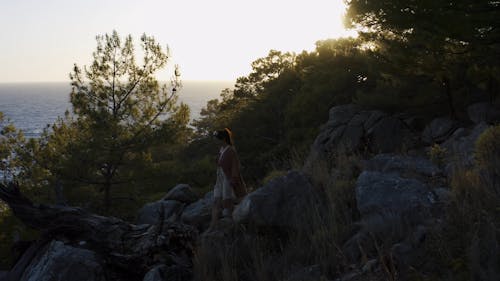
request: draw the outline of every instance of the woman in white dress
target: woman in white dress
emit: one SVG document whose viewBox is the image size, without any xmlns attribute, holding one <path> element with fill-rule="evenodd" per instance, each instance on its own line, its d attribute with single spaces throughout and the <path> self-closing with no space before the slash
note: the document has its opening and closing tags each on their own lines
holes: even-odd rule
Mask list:
<svg viewBox="0 0 500 281">
<path fill-rule="evenodd" d="M 212 211 L 212 219 L 211 226 L 213 226 L 221 214 L 222 210 L 222 216 L 228 218 L 232 218 L 232 213 L 237 199 L 241 199 L 246 193 L 246 189 L 240 173 L 240 162 L 234 146 L 231 129 L 226 128 L 226 129 L 215 132 L 215 137 L 221 141 L 221 145 L 218 156 L 216 161 L 217 165 L 217 179 L 214 188 L 214 205 Z"/>
</svg>

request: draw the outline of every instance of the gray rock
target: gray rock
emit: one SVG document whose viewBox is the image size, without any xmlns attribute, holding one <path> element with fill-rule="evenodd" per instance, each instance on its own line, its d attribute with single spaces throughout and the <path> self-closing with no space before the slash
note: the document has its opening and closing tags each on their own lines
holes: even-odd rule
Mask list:
<svg viewBox="0 0 500 281">
<path fill-rule="evenodd" d="M 416 147 L 418 138 L 414 135 L 405 122 L 394 116 L 390 116 L 380 111 L 362 111 L 360 107 L 353 105 L 344 105 L 333 107 L 330 111 L 330 118 L 321 130 L 311 147 L 311 151 L 306 160 L 303 171 L 311 176 L 318 168 L 318 164 L 323 165 L 331 166 L 338 153 L 347 152 L 347 153 L 363 151 L 368 148 L 371 152 L 395 152 Z M 415 119 L 410 116 L 405 119 Z"/>
<path fill-rule="evenodd" d="M 449 189 L 441 187 L 445 179 L 441 170 L 427 159 L 421 157 L 392 154 L 380 154 L 364 162 L 364 169 L 357 179 L 355 190 L 358 211 L 361 215 L 361 220 L 357 224 L 359 231 L 346 242 L 343 247 L 344 253 L 352 261 L 357 262 L 363 254 L 360 248 L 366 253 L 375 252 L 377 247 L 373 243 L 373 236 L 388 243 L 397 243 L 405 241 L 394 248 L 400 253 L 406 253 L 412 249 L 414 240 L 419 240 L 422 236 L 419 227 L 435 220 L 434 214 L 439 214 L 441 209 L 449 198 Z"/>
<path fill-rule="evenodd" d="M 2 281 L 4 280 L 2 279 L 8 275 L 8 272 L 6 271 L 0 271 L 0 281 Z"/>
<path fill-rule="evenodd" d="M 356 185 L 356 194 L 357 206 L 362 216 L 369 215 L 370 213 L 389 212 L 395 214 L 403 214 L 414 209 L 416 210 L 422 207 L 430 207 L 434 196 L 428 186 L 418 180 L 403 178 L 396 174 L 391 174 L 372 171 L 364 171 L 358 178 Z"/>
<path fill-rule="evenodd" d="M 371 128 L 378 122 L 389 115 L 381 111 L 372 111 L 371 110 L 370 115 L 366 120 L 364 124 L 365 131 L 367 131 Z"/>
<path fill-rule="evenodd" d="M 247 195 L 235 210 L 233 214 L 234 221 L 240 223 L 246 223 L 261 227 L 273 227 L 300 228 L 303 224 L 304 211 L 311 207 L 308 205 L 312 203 L 314 193 L 311 185 L 307 178 L 301 173 L 296 171 L 290 171 L 287 175 L 272 180 L 262 187 Z"/>
<path fill-rule="evenodd" d="M 470 120 L 477 124 L 482 122 L 489 123 L 494 123 L 500 121 L 500 109 L 494 107 L 491 103 L 485 102 L 480 102 L 471 105 L 467 107 L 467 112 Z"/>
<path fill-rule="evenodd" d="M 348 123 L 343 133 L 341 138 L 340 143 L 344 149 L 347 149 L 347 151 L 353 151 L 359 149 L 362 145 L 362 140 L 364 135 L 363 120 L 359 118 L 363 118 L 362 114 L 358 114 Z"/>
<path fill-rule="evenodd" d="M 181 217 L 181 221 L 187 224 L 193 225 L 198 228 L 198 230 L 202 231 L 208 227 L 211 219 L 211 214 L 212 208 L 214 201 L 213 195 L 213 191 L 211 191 L 206 194 L 204 198 L 202 198 L 195 202 L 185 207 L 182 213 Z"/>
<path fill-rule="evenodd" d="M 144 277 L 143 281 L 166 281 L 164 273 L 165 273 L 166 267 L 165 265 L 159 265 L 154 267 L 149 271 L 148 271 Z"/>
<path fill-rule="evenodd" d="M 35 257 L 27 268 L 22 276 L 20 281 L 64 281 L 68 280 L 77 281 L 105 281 L 104 271 L 97 258 L 94 252 L 84 249 L 76 248 L 66 245 L 62 242 L 58 241 L 52 241 L 48 246 L 46 250 Z"/>
<path fill-rule="evenodd" d="M 336 127 L 341 124 L 345 124 L 349 122 L 357 113 L 361 111 L 361 109 L 359 106 L 351 104 L 346 104 L 348 105 L 343 105 L 332 107 L 329 112 L 329 119 L 327 125 L 329 127 Z"/>
<path fill-rule="evenodd" d="M 368 128 L 367 133 L 367 138 L 369 141 L 369 147 L 372 152 L 380 153 L 393 152 L 400 151 L 404 144 L 408 144 L 410 143 L 409 139 L 411 138 L 410 133 L 403 121 L 391 116 L 388 116 L 381 119 L 372 126 Z"/>
<path fill-rule="evenodd" d="M 453 134 L 453 133 L 457 128 L 456 122 L 447 117 L 442 117 L 434 119 L 431 123 L 427 125 L 422 133 L 422 140 L 427 144 L 440 143 L 444 141 Z"/>
<path fill-rule="evenodd" d="M 314 265 L 306 267 L 297 270 L 290 275 L 286 280 L 289 281 L 314 281 L 321 280 L 322 274 L 320 265 Z"/>
<path fill-rule="evenodd" d="M 178 184 L 167 193 L 162 200 L 173 200 L 189 204 L 194 202 L 199 199 L 198 197 L 193 190 L 188 184 Z"/>
<path fill-rule="evenodd" d="M 145 204 L 139 211 L 137 220 L 135 224 L 158 224 L 163 211 L 164 221 L 178 221 L 180 215 L 182 211 L 184 204 L 177 201 L 171 200 L 164 201 L 163 200 L 159 201 Z"/>
<path fill-rule="evenodd" d="M 486 129 L 491 127 L 487 124 L 483 122 L 476 125 L 472 130 L 466 129 L 459 129 L 456 134 L 454 134 L 446 141 L 442 145 L 443 148 L 446 149 L 447 155 L 447 164 L 445 169 L 448 176 L 450 176 L 457 170 L 461 170 L 464 168 L 469 168 L 473 166 L 474 162 L 474 150 L 475 144 L 478 138 Z"/>
<path fill-rule="evenodd" d="M 442 170 L 426 158 L 415 156 L 405 156 L 398 154 L 379 154 L 369 160 L 363 162 L 364 170 L 373 171 L 377 171 L 385 173 L 396 173 L 400 175 L 423 177 L 433 177 L 442 174 Z"/>
</svg>

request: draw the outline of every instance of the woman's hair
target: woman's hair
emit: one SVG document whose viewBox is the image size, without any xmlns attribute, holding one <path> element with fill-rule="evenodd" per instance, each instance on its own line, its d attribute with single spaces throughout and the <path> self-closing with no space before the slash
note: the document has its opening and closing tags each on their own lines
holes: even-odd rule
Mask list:
<svg viewBox="0 0 500 281">
<path fill-rule="evenodd" d="M 233 145 L 233 141 L 232 134 L 231 130 L 228 128 L 224 128 L 224 130 L 220 130 L 215 132 L 215 136 L 217 139 L 224 140 L 227 144 L 232 145 Z"/>
</svg>

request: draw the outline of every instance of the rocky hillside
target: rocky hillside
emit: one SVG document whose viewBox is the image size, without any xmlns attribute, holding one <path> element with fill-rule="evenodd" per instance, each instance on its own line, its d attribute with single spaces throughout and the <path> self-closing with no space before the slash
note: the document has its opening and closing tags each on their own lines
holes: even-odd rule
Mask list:
<svg viewBox="0 0 500 281">
<path fill-rule="evenodd" d="M 481 134 L 500 120 L 500 111 L 485 103 L 469 106 L 469 120 L 460 122 L 444 117 L 426 123 L 414 116 L 363 110 L 355 105 L 336 106 L 330 110 L 330 116 L 312 146 L 303 168 L 275 178 L 247 195 L 234 210 L 232 220 L 221 219 L 215 228 L 208 230 L 213 200 L 211 191 L 200 199 L 189 185 L 180 184 L 171 189 L 161 200 L 146 204 L 139 212 L 135 224 L 91 214 L 76 208 L 37 205 L 26 200 L 12 188 L 3 187 L 0 198 L 8 203 L 16 215 L 28 225 L 42 230 L 41 238 L 30 245 L 10 272 L 0 272 L 0 280 L 42 281 L 57 280 L 89 281 L 132 280 L 157 281 L 182 280 L 413 280 L 416 271 L 426 277 L 424 260 L 429 258 L 426 244 L 434 231 L 442 225 L 453 194 L 450 187 L 456 174 L 474 166 L 474 149 L 476 141 Z M 493 280 L 500 275 L 500 260 L 498 216 L 490 231 L 493 248 L 479 253 L 479 261 L 475 268 L 479 280 Z"/>
</svg>

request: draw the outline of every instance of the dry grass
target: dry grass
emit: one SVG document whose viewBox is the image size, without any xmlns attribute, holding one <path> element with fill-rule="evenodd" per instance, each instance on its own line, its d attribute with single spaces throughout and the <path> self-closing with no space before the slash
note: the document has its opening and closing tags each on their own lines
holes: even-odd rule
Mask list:
<svg viewBox="0 0 500 281">
<path fill-rule="evenodd" d="M 500 167 L 500 153 L 499 138 L 493 137 L 498 131 L 487 130 L 479 139 L 476 145 L 476 167 L 468 168 L 457 168 L 451 179 L 452 197 L 447 207 L 444 222 L 433 231 L 426 244 L 426 252 L 430 258 L 423 269 L 429 273 L 429 280 L 497 280 L 500 275 L 500 203 L 498 173 L 498 167 Z"/>
<path fill-rule="evenodd" d="M 311 179 L 318 192 L 318 196 L 311 200 L 308 210 L 304 210 L 301 227 L 293 230 L 271 229 L 247 229 L 243 226 L 234 226 L 202 241 L 197 249 L 194 268 L 195 280 L 223 280 L 254 280 L 265 281 L 286 280 L 289 276 L 305 267 L 313 265 L 319 265 L 322 273 L 330 277 L 338 276 L 348 265 L 340 246 L 350 234 L 353 221 L 356 220 L 354 186 L 358 160 L 355 156 L 339 157 L 333 168 L 336 172 L 332 174 L 329 166 L 319 162 Z"/>
</svg>

